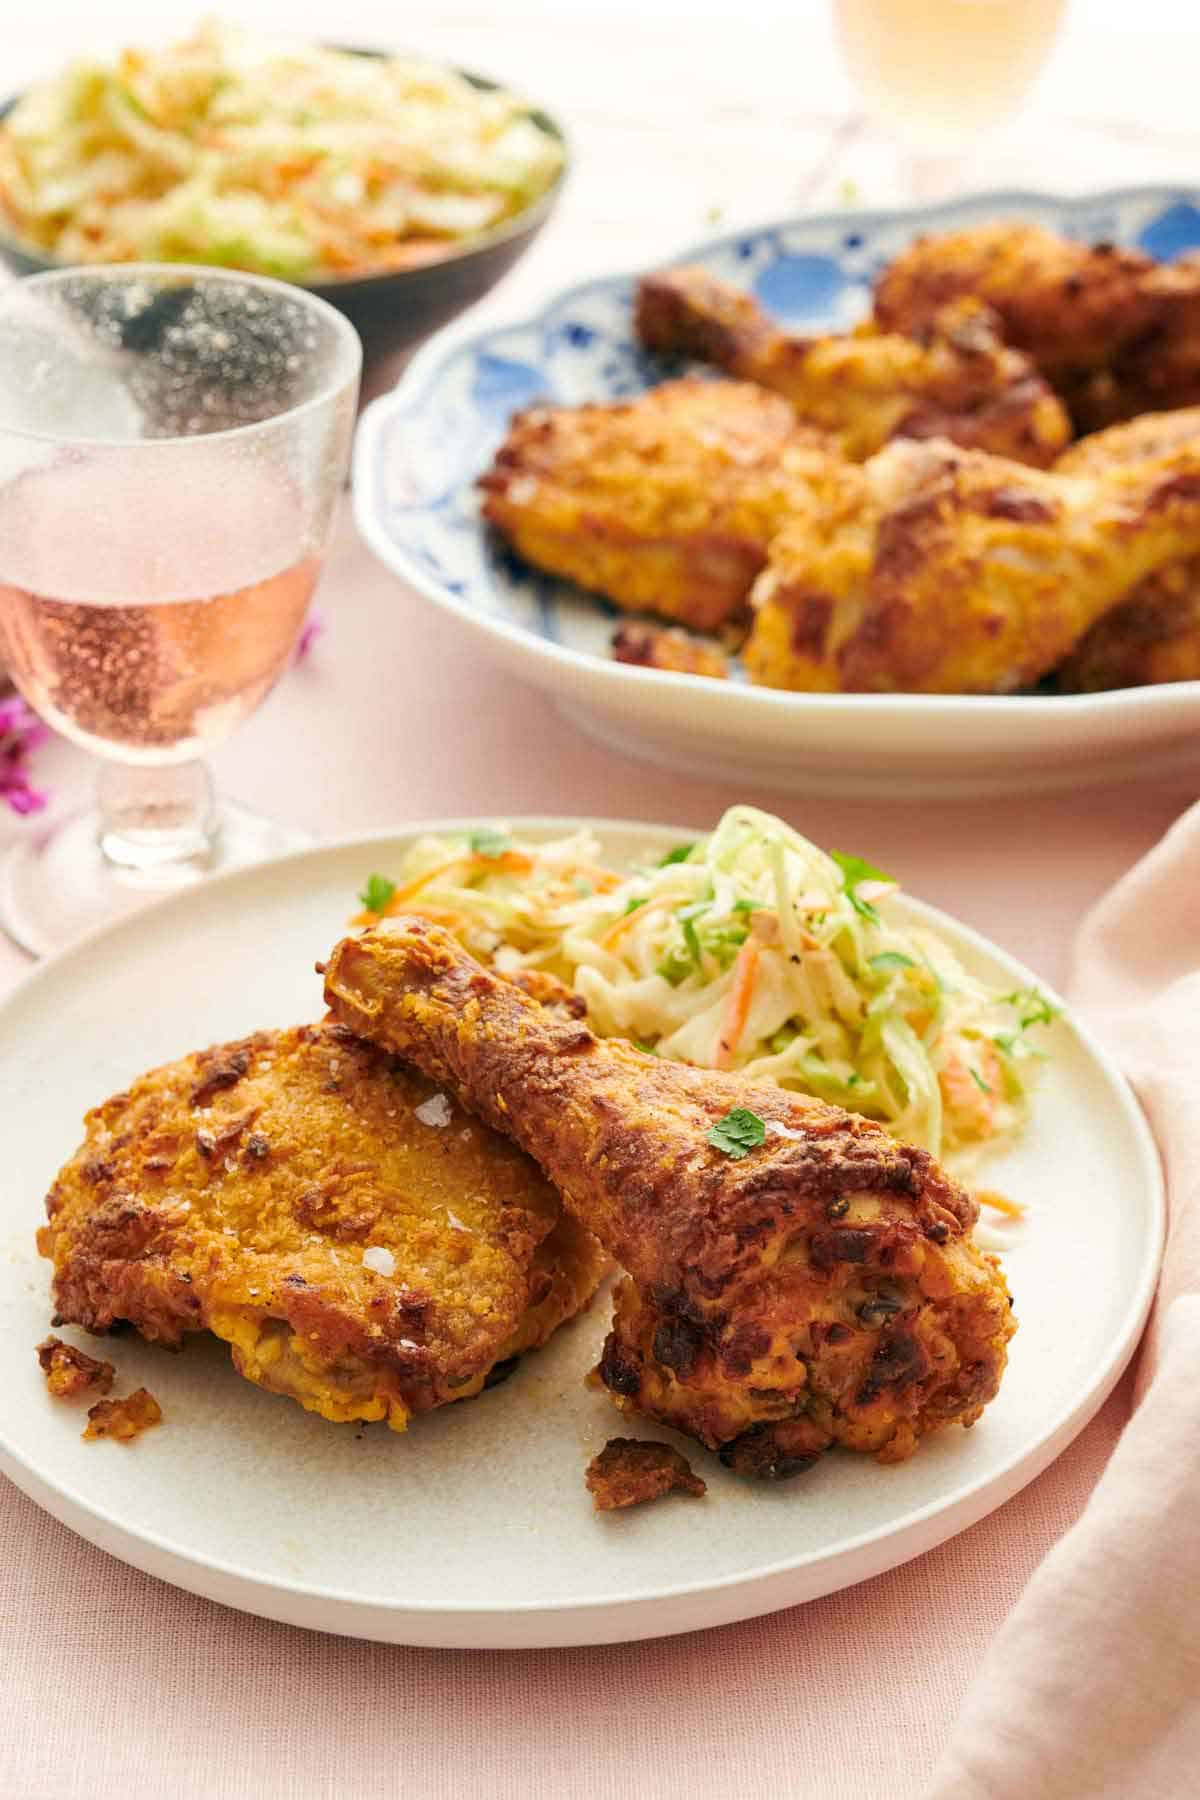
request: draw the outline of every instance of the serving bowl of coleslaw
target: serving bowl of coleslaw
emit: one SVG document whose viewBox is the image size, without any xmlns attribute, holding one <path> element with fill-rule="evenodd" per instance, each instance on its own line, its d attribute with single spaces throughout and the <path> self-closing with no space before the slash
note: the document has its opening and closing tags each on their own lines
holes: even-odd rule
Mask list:
<svg viewBox="0 0 1200 1800">
<path fill-rule="evenodd" d="M 210 21 L 180 43 L 156 50 L 124 50 L 114 60 L 80 59 L 0 107 L 0 258 L 20 274 L 90 262 L 150 261 L 237 267 L 297 283 L 322 294 L 351 318 L 371 349 L 398 349 L 424 337 L 486 292 L 527 248 L 558 200 L 568 162 L 563 132 L 545 111 L 486 77 L 407 56 L 264 37 Z"/>
</svg>

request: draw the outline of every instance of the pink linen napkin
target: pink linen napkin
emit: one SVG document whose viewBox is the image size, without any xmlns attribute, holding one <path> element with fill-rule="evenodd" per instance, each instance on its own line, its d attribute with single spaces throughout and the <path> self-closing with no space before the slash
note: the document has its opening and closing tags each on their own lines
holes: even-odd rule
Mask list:
<svg viewBox="0 0 1200 1800">
<path fill-rule="evenodd" d="M 1082 1517 L 1039 1568 L 988 1652 L 934 1776 L 930 1800 L 1177 1800 L 1200 1791 L 1200 806 L 1195 806 L 1086 918 L 1077 941 L 1070 995 L 1129 1074 L 1163 1152 L 1171 1223 L 1162 1278 L 1136 1374 L 1134 1415 Z"/>
</svg>

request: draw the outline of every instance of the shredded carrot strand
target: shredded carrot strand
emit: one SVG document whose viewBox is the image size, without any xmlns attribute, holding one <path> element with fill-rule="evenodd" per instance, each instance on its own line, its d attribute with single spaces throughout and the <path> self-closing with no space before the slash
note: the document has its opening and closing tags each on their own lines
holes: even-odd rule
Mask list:
<svg viewBox="0 0 1200 1800">
<path fill-rule="evenodd" d="M 401 887 L 396 889 L 379 916 L 391 916 L 404 909 L 408 901 L 425 886 L 464 865 L 469 865 L 474 859 L 474 853 L 464 852 L 459 855 L 435 867 Z"/>
<path fill-rule="evenodd" d="M 422 903 L 415 910 L 422 916 L 446 925 L 454 929 L 470 927 L 471 921 L 468 915 L 453 909 Z"/>
<path fill-rule="evenodd" d="M 497 857 L 487 857 L 477 852 L 465 851 L 458 856 L 438 865 L 395 891 L 383 909 L 378 912 L 363 910 L 350 921 L 354 926 L 373 926 L 383 919 L 408 910 L 428 911 L 428 916 L 442 916 L 462 923 L 466 922 L 461 914 L 448 912 L 440 915 L 434 910 L 410 906 L 411 899 L 430 883 L 463 866 L 473 870 L 487 868 L 506 873 L 525 874 L 533 868 L 533 860 L 522 852 L 508 851 Z"/>
<path fill-rule="evenodd" d="M 424 903 L 418 900 L 407 909 L 410 913 L 443 925 L 453 932 L 463 931 L 469 928 L 471 921 L 466 914 L 450 909 Z M 368 927 L 377 924 L 386 915 L 364 910 L 349 921 L 354 927 Z"/>
<path fill-rule="evenodd" d="M 610 892 L 621 885 L 624 878 L 615 872 L 598 865 L 584 862 L 570 865 L 564 872 L 570 876 L 578 875 L 591 881 L 599 892 Z"/>
<path fill-rule="evenodd" d="M 435 867 L 395 891 L 380 916 L 392 916 L 406 909 L 410 900 L 430 883 L 464 865 L 474 870 L 485 868 L 506 873 L 528 873 L 533 866 L 532 859 L 520 852 L 508 851 L 497 857 L 488 858 L 479 853 L 468 851 Z"/>
<path fill-rule="evenodd" d="M 602 949 L 611 949 L 624 933 L 628 929 L 647 912 L 665 907 L 675 907 L 678 903 L 678 897 L 661 896 L 647 901 L 641 906 L 621 916 L 608 930 L 600 940 Z"/>
<path fill-rule="evenodd" d="M 1026 1210 L 1024 1206 L 993 1190 L 979 1190 L 975 1196 L 979 1202 L 1011 1218 L 1022 1219 Z"/>
<path fill-rule="evenodd" d="M 503 853 L 498 857 L 487 857 L 473 852 L 472 859 L 476 864 L 498 869 L 506 873 L 528 873 L 534 868 L 534 859 L 523 852 L 512 850 Z"/>
<path fill-rule="evenodd" d="M 753 939 L 748 939 L 742 946 L 735 964 L 733 980 L 719 1034 L 715 1065 L 719 1069 L 729 1069 L 746 1024 L 757 978 L 759 963 L 759 950 Z"/>
<path fill-rule="evenodd" d="M 565 865 L 555 880 L 548 885 L 541 897 L 552 905 L 563 900 L 571 903 L 579 897 L 579 889 L 572 886 L 574 882 L 587 881 L 593 893 L 605 894 L 620 886 L 623 878 L 610 871 L 585 862 Z"/>
</svg>

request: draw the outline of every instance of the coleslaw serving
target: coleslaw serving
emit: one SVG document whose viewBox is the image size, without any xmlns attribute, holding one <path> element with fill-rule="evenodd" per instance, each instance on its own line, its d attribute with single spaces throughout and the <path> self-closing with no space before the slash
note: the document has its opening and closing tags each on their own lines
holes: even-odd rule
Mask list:
<svg viewBox="0 0 1200 1800">
<path fill-rule="evenodd" d="M 554 976 L 586 999 L 589 1025 L 599 1034 L 628 1037 L 646 1051 L 703 1067 L 731 1069 L 817 1096 L 880 1121 L 898 1137 L 963 1165 L 972 1152 L 1011 1141 L 1021 1131 L 1044 1056 L 1035 1034 L 1055 1018 L 1057 1008 L 1038 989 L 998 990 L 970 972 L 938 932 L 910 923 L 890 903 L 898 884 L 859 857 L 821 850 L 774 816 L 735 805 L 708 836 L 668 850 L 657 863 L 618 871 L 605 866 L 597 840 L 587 830 L 542 844 L 515 839 L 501 826 L 460 839 L 422 837 L 391 876 L 373 875 L 361 895 L 365 925 L 401 912 L 419 912 L 449 927 L 472 952 L 504 973 L 536 968 Z"/>
<path fill-rule="evenodd" d="M 262 36 L 209 20 L 184 42 L 157 51 L 126 49 L 113 63 L 82 59 L 27 92 L 0 125 L 0 214 L 17 238 L 65 263 L 138 260 L 219 264 L 295 280 L 331 279 L 398 268 L 444 256 L 456 243 L 496 228 L 550 188 L 563 166 L 563 148 L 524 101 L 504 89 L 479 89 L 455 71 L 407 57 L 366 55 Z"/>
</svg>

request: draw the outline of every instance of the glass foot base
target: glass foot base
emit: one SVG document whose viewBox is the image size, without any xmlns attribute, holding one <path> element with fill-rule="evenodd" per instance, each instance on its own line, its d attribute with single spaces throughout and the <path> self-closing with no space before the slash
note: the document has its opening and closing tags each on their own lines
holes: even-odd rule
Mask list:
<svg viewBox="0 0 1200 1800">
<path fill-rule="evenodd" d="M 99 844 L 100 816 L 93 811 L 76 814 L 47 832 L 33 833 L 0 860 L 0 924 L 20 946 L 38 956 L 50 955 L 93 929 L 132 912 L 163 895 L 194 884 L 214 874 L 304 847 L 312 841 L 307 834 L 229 805 L 221 805 L 213 838 L 204 853 L 181 861 L 140 870 L 117 867 L 104 856 Z"/>
</svg>

